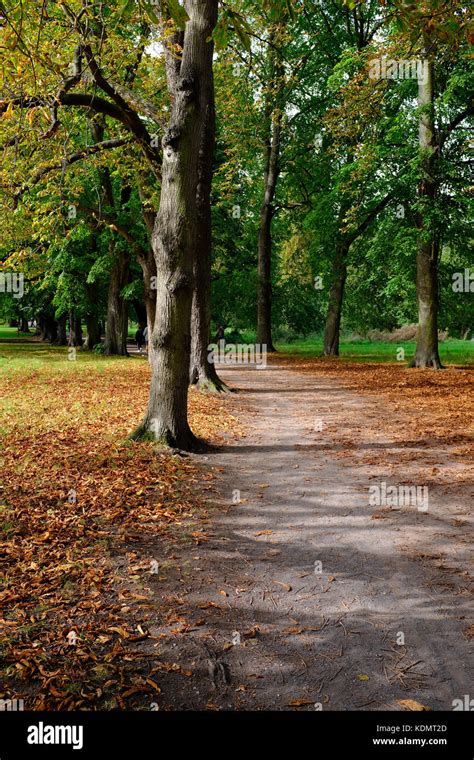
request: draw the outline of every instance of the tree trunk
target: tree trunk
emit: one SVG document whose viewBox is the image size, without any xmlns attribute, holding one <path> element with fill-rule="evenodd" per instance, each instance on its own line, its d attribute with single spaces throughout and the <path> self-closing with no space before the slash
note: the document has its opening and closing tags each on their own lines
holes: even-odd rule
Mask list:
<svg viewBox="0 0 474 760">
<path fill-rule="evenodd" d="M 271 225 L 273 214 L 272 206 L 265 201 L 261 210 L 259 234 L 258 247 L 258 301 L 257 324 L 257 344 L 266 345 L 267 352 L 275 352 L 272 340 L 271 311 L 272 294 L 271 275 L 271 262 L 272 248 Z"/>
<path fill-rule="evenodd" d="M 148 326 L 149 336 L 153 332 L 156 310 L 156 285 L 157 275 L 156 264 L 152 250 L 150 250 L 150 255 L 146 257 L 138 257 L 139 262 L 143 272 L 144 292 L 144 307 L 145 311 L 144 320 Z"/>
<path fill-rule="evenodd" d="M 67 314 L 64 314 L 58 318 L 58 326 L 57 337 L 54 344 L 61 346 L 68 346 L 67 325 Z"/>
<path fill-rule="evenodd" d="M 153 235 L 156 217 L 156 212 L 149 207 L 147 196 L 144 187 L 143 175 L 139 175 L 138 189 L 143 219 L 148 232 L 149 240 L 149 247 L 143 249 L 143 255 L 138 254 L 137 258 L 142 269 L 144 285 L 144 300 L 146 311 L 146 319 L 149 335 L 153 332 L 156 309 L 156 295 L 157 273 L 155 258 L 151 243 Z"/>
<path fill-rule="evenodd" d="M 203 128 L 201 145 L 199 150 L 198 183 L 196 198 L 196 248 L 194 266 L 194 287 L 191 316 L 191 344 L 190 383 L 203 389 L 221 392 L 230 390 L 218 376 L 215 364 L 208 361 L 209 351 L 211 320 L 210 298 L 211 294 L 212 236 L 211 196 L 215 142 L 215 106 L 213 77 L 212 72 L 206 83 L 207 90 L 206 94 L 207 106 Z"/>
<path fill-rule="evenodd" d="M 24 316 L 21 316 L 20 323 L 20 331 L 24 333 L 28 333 L 30 332 L 28 322 L 28 318 Z"/>
<path fill-rule="evenodd" d="M 54 343 L 57 337 L 57 323 L 53 316 L 46 315 L 42 318 L 41 323 L 42 332 L 41 335 L 41 340 L 47 342 Z"/>
<path fill-rule="evenodd" d="M 275 352 L 272 340 L 271 309 L 272 305 L 271 264 L 272 250 L 272 221 L 274 214 L 274 202 L 280 169 L 280 157 L 283 107 L 280 102 L 281 98 L 277 96 L 275 101 L 267 104 L 266 113 L 266 127 L 268 133 L 266 147 L 264 185 L 264 199 L 261 207 L 258 240 L 258 269 L 257 344 L 266 345 L 267 352 Z M 279 79 L 283 74 L 281 62 L 273 60 L 277 54 L 274 47 L 270 48 L 271 63 L 273 70 L 273 86 L 267 98 L 272 98 L 274 89 L 281 86 Z"/>
<path fill-rule="evenodd" d="M 212 84 L 213 44 L 211 37 L 217 18 L 217 0 L 187 0 L 186 7 L 189 19 L 186 24 L 181 61 L 168 50 L 167 57 L 168 86 L 173 99 L 169 126 L 163 140 L 163 159 L 161 197 L 152 240 L 157 269 L 157 291 L 155 323 L 150 343 L 152 347 L 151 359 L 152 373 L 149 403 L 144 421 L 134 433 L 133 438 L 149 435 L 168 445 L 189 450 L 198 444 L 188 424 L 187 410 L 190 358 L 190 323 L 194 276 L 194 261 L 196 241 L 196 198 L 198 182 L 198 161 L 203 129 L 209 110 L 209 91 Z"/>
<path fill-rule="evenodd" d="M 129 283 L 129 275 L 130 255 L 118 249 L 111 242 L 110 249 L 115 259 L 111 269 L 108 293 L 105 355 L 115 355 L 128 356 L 127 346 L 128 330 L 128 304 L 121 294 L 122 290 Z"/>
<path fill-rule="evenodd" d="M 92 350 L 94 346 L 101 343 L 101 335 L 99 327 L 99 323 L 98 318 L 96 313 L 86 314 L 85 318 L 87 333 L 87 337 L 84 346 L 87 350 Z"/>
<path fill-rule="evenodd" d="M 434 63 L 429 59 L 426 66 L 428 74 L 425 81 L 420 80 L 418 87 L 418 104 L 422 109 L 419 126 L 419 144 L 421 155 L 421 163 L 422 177 L 418 191 L 420 210 L 417 215 L 417 225 L 419 233 L 417 260 L 417 295 L 419 318 L 416 350 L 412 366 L 417 367 L 430 367 L 438 369 L 442 367 L 439 355 L 438 340 L 438 263 L 440 244 L 439 235 L 432 220 L 437 191 L 436 165 L 439 154 L 439 147 L 436 143 L 433 104 L 434 104 Z"/>
<path fill-rule="evenodd" d="M 218 392 L 230 392 L 229 388 L 219 377 L 214 363 L 210 363 L 208 358 L 209 354 L 211 316 L 210 309 L 211 269 L 211 250 L 200 234 L 199 244 L 197 246 L 197 258 L 195 264 L 195 286 L 193 295 L 191 319 L 191 334 L 192 338 L 190 372 L 190 383 L 202 389 Z"/>
<path fill-rule="evenodd" d="M 137 324 L 141 326 L 146 326 L 148 322 L 147 309 L 144 300 L 137 299 L 133 299 L 132 304 L 135 312 Z"/>
<path fill-rule="evenodd" d="M 73 311 L 71 311 L 69 317 L 69 328 L 68 345 L 74 347 L 82 347 L 83 343 L 83 336 L 82 331 L 81 318 Z"/>
<path fill-rule="evenodd" d="M 336 244 L 335 252 L 332 269 L 332 282 L 329 294 L 329 299 L 324 338 L 324 355 L 329 356 L 339 356 L 340 327 L 341 321 L 344 292 L 347 275 L 347 258 L 350 245 L 349 241 L 340 238 Z"/>
</svg>

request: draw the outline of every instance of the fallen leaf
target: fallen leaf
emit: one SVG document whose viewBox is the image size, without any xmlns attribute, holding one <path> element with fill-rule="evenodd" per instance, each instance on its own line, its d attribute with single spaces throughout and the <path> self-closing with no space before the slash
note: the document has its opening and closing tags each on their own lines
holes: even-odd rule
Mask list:
<svg viewBox="0 0 474 760">
<path fill-rule="evenodd" d="M 397 700 L 397 703 L 403 707 L 407 707 L 407 710 L 414 711 L 430 711 L 430 708 L 414 700 L 410 699 L 406 699 L 404 700 Z"/>
</svg>

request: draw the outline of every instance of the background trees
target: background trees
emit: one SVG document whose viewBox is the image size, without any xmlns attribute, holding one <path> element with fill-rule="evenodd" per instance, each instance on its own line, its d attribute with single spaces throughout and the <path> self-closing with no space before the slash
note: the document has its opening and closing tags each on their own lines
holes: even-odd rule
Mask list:
<svg viewBox="0 0 474 760">
<path fill-rule="evenodd" d="M 453 291 L 453 274 L 469 269 L 470 178 L 472 159 L 467 131 L 473 120 L 470 10 L 457 0 L 429 0 L 421 5 L 373 0 L 363 2 L 264 0 L 161 2 L 45 2 L 42 6 L 10 0 L 0 5 L 0 35 L 5 54 L 0 103 L 2 270 L 23 272 L 27 286 L 21 305 L 8 293 L 1 295 L 3 313 L 24 328 L 35 317 L 41 338 L 126 355 L 129 331 L 146 322 L 149 328 L 152 383 L 149 408 L 135 435 L 152 434 L 175 446 L 196 445 L 187 422 L 188 381 L 213 390 L 224 390 L 206 351 L 219 323 L 235 336 L 272 346 L 276 338 L 324 332 L 324 353 L 337 356 L 341 329 L 362 334 L 419 321 L 415 366 L 439 366 L 438 326 L 465 338 L 471 329 L 473 308 L 469 293 Z M 419 61 L 427 76 L 401 74 L 386 61 Z"/>
</svg>

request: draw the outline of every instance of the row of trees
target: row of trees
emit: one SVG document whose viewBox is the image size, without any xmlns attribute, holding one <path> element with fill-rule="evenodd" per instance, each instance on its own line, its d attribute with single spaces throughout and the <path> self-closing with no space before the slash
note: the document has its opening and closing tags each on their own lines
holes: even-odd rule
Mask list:
<svg viewBox="0 0 474 760">
<path fill-rule="evenodd" d="M 470 11 L 457 0 L 343 2 L 339 0 L 237 0 L 219 5 L 217 0 L 135 0 L 23 3 L 0 3 L 1 43 L 7 51 L 0 106 L 3 161 L 1 177 L 5 238 L 2 244 L 4 266 L 22 269 L 27 279 L 52 292 L 57 317 L 73 311 L 91 322 L 92 344 L 97 337 L 93 320 L 106 282 L 108 351 L 126 351 L 127 301 L 134 301 L 137 319 L 146 314 L 150 332 L 151 384 L 149 406 L 134 438 L 154 433 L 169 445 L 190 448 L 197 444 L 187 422 L 188 382 L 225 390 L 207 358 L 212 304 L 223 318 L 238 312 L 237 301 L 256 302 L 257 341 L 273 350 L 272 307 L 302 323 L 326 306 L 325 354 L 337 355 L 347 281 L 360 293 L 357 306 L 369 313 L 374 279 L 379 279 L 380 320 L 395 318 L 393 282 L 401 284 L 405 302 L 416 285 L 419 325 L 415 365 L 438 368 L 438 284 L 440 256 L 447 268 L 464 264 L 469 237 L 468 178 L 471 163 L 465 129 L 473 115 L 469 28 Z M 418 77 L 388 77 L 385 62 L 416 59 L 422 67 Z"/>
</svg>

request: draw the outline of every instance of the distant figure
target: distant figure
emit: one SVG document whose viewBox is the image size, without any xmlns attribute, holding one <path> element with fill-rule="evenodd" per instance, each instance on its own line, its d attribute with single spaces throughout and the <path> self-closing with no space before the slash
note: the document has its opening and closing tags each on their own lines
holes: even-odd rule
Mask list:
<svg viewBox="0 0 474 760">
<path fill-rule="evenodd" d="M 143 331 L 143 335 L 145 347 L 145 352 L 148 353 L 148 327 L 147 325 Z"/>
<path fill-rule="evenodd" d="M 218 343 L 224 342 L 225 344 L 225 333 L 224 328 L 221 324 L 218 328 L 216 338 Z"/>
<path fill-rule="evenodd" d="M 135 341 L 137 345 L 138 351 L 141 355 L 142 351 L 142 348 L 145 343 L 145 340 L 144 331 L 140 325 L 138 329 L 136 332 L 135 337 Z"/>
</svg>

